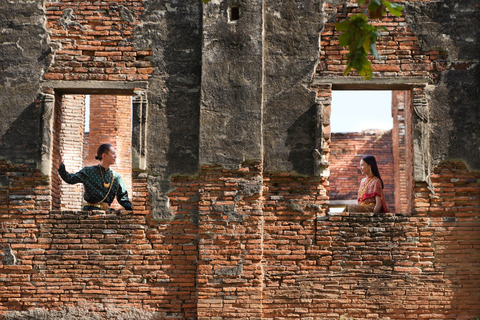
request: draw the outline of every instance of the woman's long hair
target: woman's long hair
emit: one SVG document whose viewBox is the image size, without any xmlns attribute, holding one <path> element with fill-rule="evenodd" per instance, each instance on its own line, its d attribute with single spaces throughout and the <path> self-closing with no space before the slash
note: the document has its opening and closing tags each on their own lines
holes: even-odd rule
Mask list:
<svg viewBox="0 0 480 320">
<path fill-rule="evenodd" d="M 112 145 L 107 143 L 99 146 L 97 150 L 97 156 L 96 154 L 95 159 L 101 161 L 104 153 L 108 153 L 109 149 L 110 151 L 112 147 Z"/>
<path fill-rule="evenodd" d="M 366 155 L 361 159 L 369 165 L 371 166 L 372 171 L 373 175 L 374 175 L 380 179 L 382 185 L 382 189 L 384 188 L 384 184 L 379 172 L 375 157 L 370 155 Z"/>
</svg>

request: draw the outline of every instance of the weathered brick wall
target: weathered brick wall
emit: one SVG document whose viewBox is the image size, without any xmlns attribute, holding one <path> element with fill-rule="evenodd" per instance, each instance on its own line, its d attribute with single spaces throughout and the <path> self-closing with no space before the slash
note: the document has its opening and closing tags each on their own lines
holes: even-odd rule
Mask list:
<svg viewBox="0 0 480 320">
<path fill-rule="evenodd" d="M 465 217 L 478 218 L 480 206 L 480 173 L 475 171 L 470 171 L 463 162 L 445 162 L 434 168 L 431 178 L 431 184 L 416 182 L 414 191 L 415 195 L 415 210 L 420 215 L 450 217 Z"/>
<path fill-rule="evenodd" d="M 342 315 L 347 314 L 355 319 L 471 319 L 478 311 L 476 304 L 480 295 L 470 282 L 478 283 L 478 251 L 475 247 L 479 242 L 478 236 L 469 243 L 454 237 L 464 232 L 470 234 L 480 227 L 477 219 L 465 218 L 450 219 L 409 217 L 391 214 L 383 215 L 344 213 L 340 215 L 318 218 L 317 231 L 313 240 L 306 232 L 301 249 L 288 245 L 293 237 L 300 240 L 300 222 L 295 236 L 291 233 L 274 232 L 275 240 L 280 245 L 265 251 L 264 319 L 298 319 L 304 317 L 327 319 L 337 319 Z M 472 273 L 456 273 L 457 268 L 463 270 L 471 263 Z M 307 220 L 315 217 L 301 217 Z"/>
<path fill-rule="evenodd" d="M 382 58 L 374 62 L 375 78 L 401 83 L 404 76 L 419 76 L 407 84 L 412 93 L 413 110 L 406 112 L 407 158 L 406 183 L 413 215 L 324 215 L 328 203 L 330 143 L 329 112 L 332 81 L 359 83 L 357 78 L 342 77 L 344 63 L 332 24 L 350 11 L 347 6 L 331 7 L 327 2 L 303 1 L 273 1 L 246 12 L 247 21 L 227 25 L 223 15 L 229 4 L 215 1 L 203 14 L 200 2 L 111 2 L 71 1 L 45 2 L 45 11 L 37 4 L 10 1 L 4 5 L 18 13 L 13 19 L 0 19 L 8 35 L 4 53 L 20 60 L 5 59 L 8 75 L 2 85 L 2 111 L 8 110 L 8 121 L 1 121 L 0 198 L 0 311 L 94 303 L 112 304 L 157 309 L 164 317 L 198 319 L 231 318 L 336 318 L 347 312 L 356 318 L 470 319 L 479 316 L 479 173 L 458 162 L 439 161 L 461 158 L 478 170 L 476 130 L 477 74 L 475 28 L 457 28 L 479 16 L 471 0 L 456 4 L 436 1 L 407 1 L 408 18 L 387 17 L 382 23 L 389 29 L 381 37 L 378 48 Z M 105 80 L 121 85 L 134 80 L 148 80 L 148 170 L 133 172 L 134 213 L 92 214 L 50 211 L 50 206 L 61 208 L 57 175 L 42 176 L 37 169 L 40 132 L 30 129 L 39 127 L 43 114 L 35 95 L 42 90 L 41 80 L 69 80 L 73 88 L 79 80 Z M 61 108 L 58 104 L 53 129 L 52 172 L 58 167 Z M 263 172 L 258 163 L 241 167 L 237 161 L 247 154 L 263 155 L 273 164 Z M 255 72 L 255 79 L 244 77 L 244 65 L 231 57 L 245 57 Z M 222 163 L 197 169 L 201 159 L 214 159 Z M 248 22 L 256 37 L 235 31 Z M 441 52 L 431 48 L 442 46 L 435 38 L 449 42 L 448 50 Z M 44 90 L 55 95 L 55 102 L 61 101 L 61 90 Z M 315 83 L 306 89 L 316 66 Z M 222 129 L 219 139 L 208 130 Z M 242 139 L 238 132 L 245 133 L 256 140 Z M 235 127 L 238 118 L 249 126 Z M 245 44 L 259 53 L 252 57 Z M 202 55 L 203 44 L 213 45 Z M 28 53 L 28 65 L 19 59 Z M 318 30 L 323 30 L 318 51 Z M 321 16 L 329 19 L 324 29 Z M 241 110 L 248 106 L 248 118 Z M 202 82 L 202 71 L 209 76 Z"/>
<path fill-rule="evenodd" d="M 84 165 L 84 152 L 83 145 L 85 122 L 85 96 L 81 95 L 63 95 L 61 105 L 61 119 L 62 121 L 59 136 L 59 145 L 63 161 L 68 171 L 72 173 L 78 172 Z M 83 184 L 78 184 L 72 185 L 68 184 L 62 180 L 60 186 L 61 208 L 68 210 L 80 210 L 83 199 Z"/>
<path fill-rule="evenodd" d="M 0 239 L 3 247 L 6 239 L 17 260 L 16 264 L 7 264 L 3 254 L 0 257 L 4 259 L 0 267 L 2 290 L 0 297 L 2 311 L 36 307 L 53 308 L 51 307 L 74 306 L 82 303 L 127 306 L 152 309 L 173 315 L 178 314 L 178 318 L 193 318 L 195 307 L 195 278 L 197 247 L 191 221 L 176 217 L 176 223 L 165 224 L 145 221 L 145 215 L 111 213 L 106 215 L 63 211 L 58 213 L 54 211 L 47 214 L 31 214 L 28 221 L 2 219 L 2 231 Z"/>
<path fill-rule="evenodd" d="M 411 140 L 409 132 L 412 129 L 407 126 L 409 122 L 406 118 L 409 111 L 408 107 L 412 104 L 410 91 L 392 91 L 392 114 L 394 121 L 392 132 L 392 139 L 394 160 L 395 194 L 395 207 L 398 212 L 410 212 L 409 204 L 411 203 L 410 189 L 411 185 L 409 184 L 408 169 L 410 163 L 412 163 L 412 159 L 407 159 L 407 150 L 412 146 L 408 146 Z"/>
<path fill-rule="evenodd" d="M 52 80 L 102 80 L 117 81 L 148 80 L 149 75 L 153 73 L 152 63 L 147 58 L 152 55 L 151 50 L 137 50 L 134 45 L 134 29 L 141 21 L 141 15 L 144 9 L 142 1 L 116 2 L 106 2 L 76 1 L 67 0 L 46 3 L 47 28 L 51 33 L 50 37 L 51 41 L 58 43 L 60 48 L 57 52 L 54 62 L 48 69 L 45 79 Z"/>
<path fill-rule="evenodd" d="M 31 211 L 39 211 L 44 212 L 50 210 L 50 189 L 49 185 L 38 171 L 30 168 L 26 165 L 12 165 L 3 160 L 0 160 L 0 214 L 2 219 L 19 218 L 20 220 L 27 219 Z"/>
<path fill-rule="evenodd" d="M 197 177 L 179 176 L 172 179 L 174 190 L 169 193 L 171 217 L 167 219 L 133 212 L 91 213 L 28 210 L 0 214 L 0 281 L 4 283 L 0 298 L 0 311 L 39 307 L 52 308 L 78 304 L 127 306 L 155 310 L 162 316 L 177 319 L 211 319 L 215 317 L 276 319 L 309 317 L 325 319 L 337 319 L 346 312 L 355 319 L 473 319 L 480 311 L 478 306 L 480 225 L 478 220 L 480 192 L 478 173 L 470 172 L 460 163 L 448 162 L 439 167 L 432 179 L 438 198 L 431 196 L 430 216 L 411 216 L 400 214 L 352 214 L 325 215 L 321 208 L 329 200 L 324 190 L 328 179 L 301 177 L 291 174 L 262 174 L 259 164 L 252 164 L 237 171 L 205 166 Z M 437 213 L 432 209 L 437 205 L 445 210 Z"/>
<path fill-rule="evenodd" d="M 436 50 L 426 51 L 421 49 L 418 39 L 409 27 L 405 16 L 397 17 L 392 15 L 388 15 L 377 22 L 373 22 L 376 26 L 386 28 L 386 31 L 382 33 L 377 42 L 377 49 L 381 58 L 372 60 L 372 69 L 375 74 L 380 74 L 391 77 L 402 76 L 419 76 L 434 77 L 434 73 L 443 70 L 446 62 L 440 51 Z M 318 74 L 324 76 L 341 76 L 345 68 L 346 61 L 344 57 L 348 50 L 339 46 L 338 37 L 341 33 L 336 31 L 334 27 L 335 23 L 340 21 L 352 13 L 358 13 L 362 10 L 355 5 L 349 6 L 342 5 L 336 6 L 330 4 L 326 4 L 325 11 L 329 13 L 335 13 L 335 19 L 326 23 L 325 28 L 321 34 L 321 45 L 320 60 L 317 70 Z M 352 71 L 352 75 L 357 74 Z"/>
<path fill-rule="evenodd" d="M 228 170 L 213 166 L 203 167 L 200 183 L 198 214 L 198 237 L 199 245 L 197 279 L 197 313 L 198 319 L 211 319 L 217 317 L 233 319 L 262 318 L 262 287 L 263 273 L 262 269 L 263 247 L 262 180 L 261 176 L 262 164 L 253 162 L 245 166 L 238 171 Z"/>
<path fill-rule="evenodd" d="M 384 191 L 389 212 L 396 212 L 395 203 L 395 195 L 394 156 L 392 146 L 392 131 L 386 131 L 366 130 L 359 133 L 331 133 L 330 158 L 330 189 L 329 196 L 331 200 L 357 200 L 358 188 L 363 177 L 360 172 L 360 161 L 364 155 L 371 155 L 375 156 L 381 177 L 384 183 Z"/>
</svg>

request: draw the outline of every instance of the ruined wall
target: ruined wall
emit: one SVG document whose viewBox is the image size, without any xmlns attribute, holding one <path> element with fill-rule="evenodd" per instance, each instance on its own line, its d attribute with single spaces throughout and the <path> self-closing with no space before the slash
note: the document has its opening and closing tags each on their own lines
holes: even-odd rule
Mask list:
<svg viewBox="0 0 480 320">
<path fill-rule="evenodd" d="M 389 31 L 380 37 L 377 47 L 381 58 L 372 63 L 374 74 L 392 78 L 405 77 L 405 83 L 409 82 L 408 77 L 423 77 L 431 80 L 424 89 L 427 102 L 414 109 L 414 132 L 428 131 L 432 134 L 423 132 L 421 140 L 417 133 L 414 142 L 419 149 L 415 149 L 415 163 L 422 162 L 421 167 L 416 169 L 416 178 L 421 174 L 428 175 L 432 167 L 445 159 L 465 159 L 472 169 L 478 170 L 478 132 L 479 128 L 471 122 L 478 120 L 478 50 L 478 30 L 469 27 L 471 21 L 478 21 L 479 11 L 475 1 L 465 1 L 459 4 L 442 1 L 406 1 L 405 6 L 405 14 L 400 17 L 389 16 L 378 23 Z M 334 23 L 350 12 L 356 12 L 355 7 L 333 6 L 326 6 L 326 12 L 336 12 L 335 18 L 328 21 L 322 34 L 322 49 L 317 72 L 320 76 L 340 76 L 343 69 L 342 50 L 336 41 L 338 35 L 334 30 Z M 454 127 L 459 129 L 461 120 L 465 122 L 458 131 Z M 457 143 L 459 132 L 463 138 Z M 472 154 L 465 150 L 475 150 Z"/>
<path fill-rule="evenodd" d="M 81 302 L 152 309 L 169 318 L 289 318 L 316 317 L 335 319 L 347 312 L 356 318 L 383 318 L 468 319 L 478 316 L 479 175 L 478 132 L 478 29 L 468 27 L 479 18 L 475 0 L 467 0 L 457 4 L 444 1 L 406 1 L 404 17 L 386 17 L 382 23 L 388 28 L 379 40 L 380 59 L 374 62 L 375 78 L 368 83 L 352 75 L 343 78 L 342 56 L 332 24 L 352 10 L 341 1 L 213 1 L 205 6 L 200 2 L 154 0 L 123 2 L 60 1 L 54 2 L 2 2 L 2 27 L 6 38 L 0 55 L 4 69 L 1 88 L 0 209 L 0 279 L 3 283 L 0 304 L 2 310 L 63 307 Z M 328 199 L 330 143 L 329 112 L 332 87 L 369 85 L 391 89 L 411 90 L 412 106 L 406 117 L 411 129 L 411 167 L 412 215 L 325 215 Z M 115 90 L 134 95 L 144 93 L 149 106 L 141 111 L 143 136 L 131 138 L 145 148 L 145 166 L 133 167 L 134 213 L 94 214 L 50 211 L 52 205 L 61 205 L 55 195 L 59 179 L 44 168 L 52 160 L 52 173 L 57 164 L 59 118 L 50 127 L 48 114 L 58 112 L 58 100 L 65 93 L 110 93 Z M 231 21 L 228 12 L 239 5 L 239 20 Z M 133 157 L 142 152 L 134 142 Z M 137 123 L 139 110 L 135 110 L 133 123 Z"/>
</svg>

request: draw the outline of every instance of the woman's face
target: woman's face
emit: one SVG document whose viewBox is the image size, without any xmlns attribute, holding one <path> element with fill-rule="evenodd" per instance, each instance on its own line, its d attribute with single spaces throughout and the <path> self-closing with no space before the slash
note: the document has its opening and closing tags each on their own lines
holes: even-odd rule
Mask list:
<svg viewBox="0 0 480 320">
<path fill-rule="evenodd" d="M 365 175 L 370 175 L 372 171 L 371 170 L 371 166 L 368 164 L 363 160 L 361 160 L 360 163 L 360 169 L 362 174 Z"/>
</svg>

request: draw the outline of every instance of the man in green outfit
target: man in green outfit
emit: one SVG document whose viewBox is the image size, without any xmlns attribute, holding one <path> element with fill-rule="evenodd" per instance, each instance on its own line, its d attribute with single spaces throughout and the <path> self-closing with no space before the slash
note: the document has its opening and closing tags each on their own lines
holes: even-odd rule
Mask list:
<svg viewBox="0 0 480 320">
<path fill-rule="evenodd" d="M 109 210 L 111 204 L 116 196 L 119 204 L 123 206 L 126 210 L 132 210 L 132 204 L 128 197 L 126 186 L 121 176 L 109 167 L 115 163 L 116 159 L 116 153 L 111 144 L 103 144 L 98 147 L 96 159 L 100 161 L 99 165 L 93 166 L 85 167 L 75 174 L 68 173 L 61 158 L 61 163 L 58 172 L 62 179 L 69 184 L 83 183 L 84 187 L 84 203 L 82 207 L 83 211 L 100 210 Z"/>
</svg>

